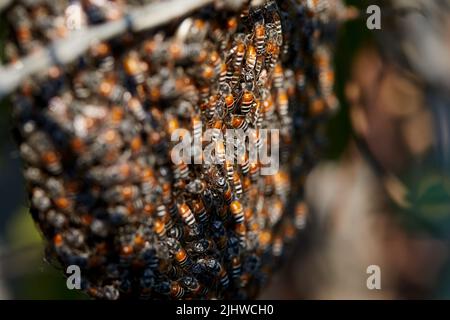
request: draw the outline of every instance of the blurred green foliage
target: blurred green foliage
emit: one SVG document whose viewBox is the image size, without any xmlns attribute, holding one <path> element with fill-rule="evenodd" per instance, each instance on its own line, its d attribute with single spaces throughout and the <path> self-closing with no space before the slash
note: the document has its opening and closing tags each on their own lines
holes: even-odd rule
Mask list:
<svg viewBox="0 0 450 320">
<path fill-rule="evenodd" d="M 355 0 L 347 0 L 346 3 L 355 7 L 361 11 L 361 19 L 357 19 L 349 21 L 343 24 L 338 32 L 337 43 L 334 60 L 336 76 L 335 85 L 335 92 L 340 103 L 340 107 L 338 111 L 330 120 L 327 130 L 329 142 L 329 146 L 326 154 L 327 158 L 336 159 L 340 157 L 345 150 L 353 133 L 351 126 L 349 114 L 349 107 L 345 97 L 345 83 L 349 80 L 353 60 L 359 49 L 364 46 L 373 42 L 373 34 L 366 28 L 365 11 L 367 5 L 367 1 Z"/>
</svg>

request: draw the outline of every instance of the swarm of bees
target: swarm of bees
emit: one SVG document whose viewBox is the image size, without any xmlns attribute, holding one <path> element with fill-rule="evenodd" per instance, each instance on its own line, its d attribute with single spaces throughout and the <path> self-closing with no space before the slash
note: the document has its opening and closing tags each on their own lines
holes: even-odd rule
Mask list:
<svg viewBox="0 0 450 320">
<path fill-rule="evenodd" d="M 302 199 L 305 176 L 317 160 L 323 143 L 322 124 L 336 104 L 332 91 L 333 79 L 328 43 L 321 31 L 329 20 L 327 1 L 269 0 L 256 8 L 244 1 L 240 10 L 217 10 L 213 4 L 158 29 L 137 34 L 125 34 L 110 41 L 93 44 L 89 52 L 70 65 L 54 67 L 25 81 L 13 96 L 15 132 L 23 162 L 32 215 L 47 241 L 47 255 L 65 270 L 70 264 L 81 267 L 82 287 L 91 297 L 102 299 L 240 299 L 255 298 L 285 254 L 287 246 L 304 226 L 308 210 Z M 80 26 L 98 24 L 123 16 L 129 8 L 143 3 L 135 1 L 17 1 L 6 11 L 11 34 L 6 50 L 8 62 L 19 63 L 21 57 L 70 32 L 67 14 L 68 7 L 81 13 Z M 208 129 L 280 129 L 280 170 L 274 175 L 262 176 L 259 162 L 249 163 L 247 153 L 241 163 L 205 164 L 173 164 L 170 157 L 172 131 L 183 127 L 197 135 Z"/>
</svg>

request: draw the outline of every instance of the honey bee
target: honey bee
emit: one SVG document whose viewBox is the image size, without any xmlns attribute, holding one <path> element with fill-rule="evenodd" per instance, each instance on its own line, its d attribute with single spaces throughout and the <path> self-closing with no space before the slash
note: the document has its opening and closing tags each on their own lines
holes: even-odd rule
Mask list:
<svg viewBox="0 0 450 320">
<path fill-rule="evenodd" d="M 245 115 L 246 114 L 251 110 L 251 108 L 255 106 L 255 101 L 253 93 L 246 91 L 243 95 L 241 105 L 241 113 Z"/>
<path fill-rule="evenodd" d="M 194 227 L 196 223 L 196 220 L 191 210 L 187 204 L 186 203 L 182 203 L 182 204 L 178 206 L 179 212 L 182 219 L 190 228 Z"/>
</svg>

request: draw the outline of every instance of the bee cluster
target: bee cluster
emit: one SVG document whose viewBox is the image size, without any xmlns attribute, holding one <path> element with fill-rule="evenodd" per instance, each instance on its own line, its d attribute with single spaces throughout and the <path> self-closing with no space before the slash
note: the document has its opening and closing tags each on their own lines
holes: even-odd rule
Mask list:
<svg viewBox="0 0 450 320">
<path fill-rule="evenodd" d="M 23 161 L 32 214 L 48 243 L 48 255 L 55 258 L 64 269 L 69 265 L 78 265 L 82 272 L 82 287 L 92 297 L 104 299 L 133 298 L 178 299 L 242 299 L 255 297 L 283 256 L 286 246 L 304 225 L 308 207 L 301 201 L 305 176 L 316 162 L 323 139 L 320 128 L 328 112 L 336 103 L 332 91 L 333 76 L 327 44 L 321 33 L 326 20 L 327 1 L 271 0 L 258 7 L 244 3 L 239 11 L 217 9 L 211 5 L 159 29 L 135 34 L 125 34 L 110 41 L 93 44 L 89 52 L 70 65 L 54 67 L 25 81 L 13 96 L 15 131 Z M 247 152 L 240 163 L 174 165 L 170 159 L 171 135 L 177 128 L 185 128 L 197 135 L 208 129 L 254 129 L 269 128 L 280 130 L 280 170 L 273 176 L 260 176 L 260 163 L 249 163 Z M 20 57 L 69 32 L 66 14 L 68 6 L 78 5 L 82 24 L 90 25 L 116 19 L 139 1 L 43 1 L 16 1 L 7 14 L 11 35 L 5 49 L 9 61 L 20 63 Z"/>
</svg>

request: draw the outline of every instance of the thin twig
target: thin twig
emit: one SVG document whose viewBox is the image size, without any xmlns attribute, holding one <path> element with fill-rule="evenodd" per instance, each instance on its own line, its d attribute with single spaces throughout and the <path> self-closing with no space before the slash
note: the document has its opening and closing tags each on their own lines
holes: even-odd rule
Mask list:
<svg viewBox="0 0 450 320">
<path fill-rule="evenodd" d="M 92 43 L 96 41 L 105 41 L 121 34 L 128 30 L 134 32 L 138 32 L 156 27 L 204 6 L 213 2 L 215 0 L 173 0 L 171 1 L 160 2 L 147 5 L 142 8 L 135 9 L 123 18 L 119 20 L 105 23 L 101 25 L 87 28 L 79 31 L 75 31 L 68 37 L 54 42 L 44 49 L 38 51 L 25 57 L 21 61 L 14 64 L 10 64 L 5 67 L 0 69 L 0 99 L 16 89 L 23 80 L 32 75 L 46 70 L 50 67 L 57 64 L 66 64 L 71 62 L 88 50 Z M 0 5 L 2 5 L 8 1 L 1 0 Z"/>
</svg>

